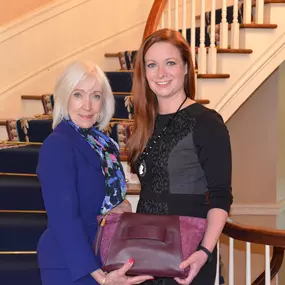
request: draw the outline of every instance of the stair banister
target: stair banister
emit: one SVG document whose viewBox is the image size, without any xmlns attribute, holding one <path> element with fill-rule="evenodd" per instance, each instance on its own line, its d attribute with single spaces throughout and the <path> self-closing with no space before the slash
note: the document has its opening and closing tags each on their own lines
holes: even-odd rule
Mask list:
<svg viewBox="0 0 285 285">
<path fill-rule="evenodd" d="M 152 7 L 147 20 L 146 26 L 144 32 L 143 39 L 145 39 L 147 37 L 157 29 L 158 25 L 165 8 L 168 1 L 169 0 L 155 0 Z"/>
<path fill-rule="evenodd" d="M 269 229 L 258 227 L 252 227 L 230 222 L 227 222 L 224 228 L 223 233 L 231 239 L 243 241 L 247 243 L 247 247 L 246 254 L 248 256 L 250 255 L 250 243 L 265 245 L 267 250 L 269 251 L 269 246 L 273 246 L 273 254 L 270 262 L 269 269 L 270 275 L 266 275 L 266 270 L 256 279 L 253 281 L 252 285 L 262 285 L 266 284 L 266 278 L 270 278 L 272 280 L 276 275 L 280 269 L 283 261 L 285 245 L 285 231 L 281 230 L 273 229 Z M 247 285 L 251 274 L 247 270 L 247 276 Z M 247 261 L 248 263 L 248 257 Z"/>
</svg>

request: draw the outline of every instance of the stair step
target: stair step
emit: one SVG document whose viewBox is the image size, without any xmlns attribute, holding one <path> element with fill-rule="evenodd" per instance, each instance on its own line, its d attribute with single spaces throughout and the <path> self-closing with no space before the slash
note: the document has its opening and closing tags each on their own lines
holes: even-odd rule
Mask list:
<svg viewBox="0 0 285 285">
<path fill-rule="evenodd" d="M 113 119 L 123 118 L 127 118 L 126 115 L 122 115 L 124 116 L 118 114 L 117 107 L 119 110 L 119 106 L 123 106 L 122 103 L 122 98 L 120 98 L 120 96 L 124 96 L 124 97 L 128 96 L 132 96 L 134 94 L 131 92 L 113 92 L 114 96 L 115 96 L 116 106 L 115 114 Z M 40 115 L 35 115 L 35 118 L 44 118 L 48 119 L 52 118 L 52 114 L 42 114 Z M 209 104 L 210 102 L 210 100 L 206 99 L 197 99 L 195 100 L 197 103 L 204 104 Z M 40 96 L 42 95 L 33 95 L 35 101 L 36 100 L 40 100 Z M 6 121 L 8 120 L 0 120 L 0 126 L 2 121 L 3 121 L 3 125 L 6 125 Z M 226 49 L 230 51 L 226 51 L 229 53 L 231 53 L 231 51 L 230 49 Z M 22 100 L 23 98 L 26 95 L 22 95 Z M 53 95 L 51 94 L 50 94 L 51 96 Z M 126 114 L 126 112 L 123 113 Z M 253 50 L 248 50 L 251 51 Z M 239 52 L 234 52 L 237 53 Z M 118 102 L 116 101 L 118 100 Z M 121 99 L 121 103 L 120 101 Z M 118 96 L 118 99 L 117 98 Z"/>
<path fill-rule="evenodd" d="M 1 284 L 6 285 L 41 285 L 40 270 L 38 269 L 37 254 L 6 254 L 0 253 L 0 272 Z"/>
<path fill-rule="evenodd" d="M 206 79 L 226 79 L 230 78 L 230 74 L 199 74 L 198 73 L 197 78 Z"/>
<path fill-rule="evenodd" d="M 250 54 L 254 51 L 251 49 L 237 49 L 227 48 L 229 49 L 221 48 L 217 48 L 217 53 L 225 53 L 229 54 L 227 53 L 236 54 Z M 207 48 L 207 53 L 209 50 L 209 48 Z"/>
<path fill-rule="evenodd" d="M 237 49 L 227 48 L 229 49 L 221 48 L 217 47 L 217 53 L 224 53 L 241 54 L 250 54 L 254 51 L 251 49 L 245 49 L 241 48 Z M 105 56 L 107 58 L 117 58 L 119 55 L 119 53 L 105 53 L 104 57 Z M 196 54 L 198 54 L 198 47 L 196 47 L 195 50 Z M 206 47 L 207 52 L 209 52 L 209 47 Z"/>
<path fill-rule="evenodd" d="M 0 210 L 45 210 L 44 205 L 42 197 L 41 188 L 40 182 L 36 176 L 26 176 L 4 175 L 0 175 Z"/>
<path fill-rule="evenodd" d="M 42 98 L 42 95 L 21 95 L 21 99 L 24 100 L 40 100 L 41 102 Z M 48 95 L 50 94 L 46 94 L 44 95 Z"/>
<path fill-rule="evenodd" d="M 109 71 L 111 72 L 106 72 L 106 75 L 108 78 L 113 92 L 131 92 L 132 86 L 132 75 L 133 73 L 129 71 L 122 72 L 120 71 Z"/>
<path fill-rule="evenodd" d="M 251 29 L 249 28 L 254 29 L 275 29 L 279 26 L 276 24 L 261 24 L 252 23 L 248 24 L 240 24 L 240 29 Z"/>
<path fill-rule="evenodd" d="M 18 173 L 31 174 L 36 173 L 36 169 L 38 160 L 39 150 L 42 145 L 37 145 L 31 144 L 33 145 L 20 144 L 22 145 L 13 145 L 3 149 L 0 148 L 0 172 L 7 173 Z"/>
<path fill-rule="evenodd" d="M 24 131 L 23 126 L 22 128 L 21 123 L 24 123 L 24 121 L 17 121 L 19 138 L 20 141 L 26 141 L 25 137 L 25 133 L 26 132 L 29 139 L 29 142 L 41 142 L 45 140 L 52 132 L 52 119 L 31 119 L 30 121 L 26 120 L 26 123 L 28 123 L 28 128 L 26 128 L 25 132 Z"/>
<path fill-rule="evenodd" d="M 29 144 L 32 145 L 33 143 L 36 145 L 43 142 L 52 132 L 52 119 L 40 119 L 38 120 L 34 119 L 34 120 L 27 122 L 27 127 L 28 131 L 26 136 L 19 135 L 19 138 L 22 143 L 19 147 L 23 147 L 24 143 L 27 145 Z M 112 137 L 116 142 L 118 142 L 122 151 L 125 147 L 126 141 L 129 137 L 131 132 L 130 127 L 132 120 L 125 118 L 113 118 L 105 129 L 108 135 Z M 128 113 L 128 109 L 125 106 L 125 101 L 124 97 L 121 97 L 122 101 L 118 100 L 117 103 L 119 109 L 117 114 L 120 116 L 132 116 L 132 112 Z M 17 133 L 24 134 L 23 130 L 21 128 Z M 14 147 L 17 148 L 17 143 L 18 142 L 14 141 Z M 32 122 L 33 126 L 31 128 L 30 125 Z M 3 172 L 12 172 L 10 171 L 2 171 Z M 27 144 L 26 140 L 30 141 Z M 10 146 L 12 149 L 12 142 Z M 131 105 L 129 108 L 132 109 Z M 9 151 L 7 148 L 6 152 Z M 1 173 L 1 167 L 0 168 Z"/>
<path fill-rule="evenodd" d="M 37 244 L 40 237 L 46 228 L 47 226 L 47 217 L 45 213 L 14 212 L 0 210 L 0 226 L 1 230 L 0 241 L 1 239 L 0 248 L 0 252 L 7 251 L 35 251 L 37 248 Z"/>
</svg>

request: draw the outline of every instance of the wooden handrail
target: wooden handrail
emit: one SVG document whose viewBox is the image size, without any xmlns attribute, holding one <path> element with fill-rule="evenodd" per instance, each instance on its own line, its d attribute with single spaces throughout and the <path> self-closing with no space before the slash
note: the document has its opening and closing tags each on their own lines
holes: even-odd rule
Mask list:
<svg viewBox="0 0 285 285">
<path fill-rule="evenodd" d="M 273 279 L 281 268 L 284 256 L 285 244 L 285 231 L 274 229 L 270 229 L 258 227 L 252 227 L 230 222 L 227 222 L 224 228 L 223 233 L 227 236 L 232 238 L 236 240 L 258 244 L 273 246 L 273 253 L 270 264 L 270 272 L 271 280 Z M 252 285 L 265 285 L 265 270 L 253 281 Z"/>
<path fill-rule="evenodd" d="M 156 30 L 160 19 L 167 3 L 167 0 L 155 0 L 153 4 L 150 12 L 148 17 L 144 32 L 143 36 L 143 40 L 146 38 Z"/>
<path fill-rule="evenodd" d="M 227 222 L 222 232 L 229 237 L 231 237 L 236 240 L 258 244 L 268 245 L 273 246 L 280 247 L 285 249 L 285 231 L 281 230 L 264 228 L 258 227 L 252 227 L 239 224 L 230 222 Z"/>
</svg>

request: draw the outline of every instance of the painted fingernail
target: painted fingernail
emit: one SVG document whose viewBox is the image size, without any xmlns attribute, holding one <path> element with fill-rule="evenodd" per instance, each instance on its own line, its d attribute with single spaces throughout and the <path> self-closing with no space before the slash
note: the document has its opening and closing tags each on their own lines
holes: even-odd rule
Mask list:
<svg viewBox="0 0 285 285">
<path fill-rule="evenodd" d="M 134 259 L 132 258 L 127 261 L 130 263 L 134 263 Z"/>
</svg>

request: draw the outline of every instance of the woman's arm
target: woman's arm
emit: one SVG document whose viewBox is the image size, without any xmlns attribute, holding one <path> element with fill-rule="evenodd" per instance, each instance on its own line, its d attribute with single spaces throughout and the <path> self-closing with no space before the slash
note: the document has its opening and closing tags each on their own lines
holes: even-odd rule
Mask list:
<svg viewBox="0 0 285 285">
<path fill-rule="evenodd" d="M 226 222 L 228 217 L 228 213 L 222 209 L 214 208 L 209 211 L 207 215 L 207 226 L 204 237 L 201 244 L 203 246 L 211 252 L 213 251 L 218 241 Z"/>
<path fill-rule="evenodd" d="M 206 202 L 208 206 L 207 221 L 207 227 L 201 245 L 206 248 L 209 252 L 213 251 L 218 241 L 227 219 L 232 201 L 231 184 L 231 172 L 232 168 L 230 140 L 228 131 L 220 115 L 213 111 L 206 111 L 197 118 L 195 129 L 194 128 L 193 137 L 197 151 L 199 161 L 204 171 L 207 182 L 207 190 L 205 197 Z M 199 250 L 182 263 L 179 267 L 184 268 L 190 265 L 191 269 L 189 275 L 185 280 L 176 278 L 176 281 L 180 284 L 190 284 L 201 268 L 208 261 L 208 256 L 203 250 Z"/>
</svg>

